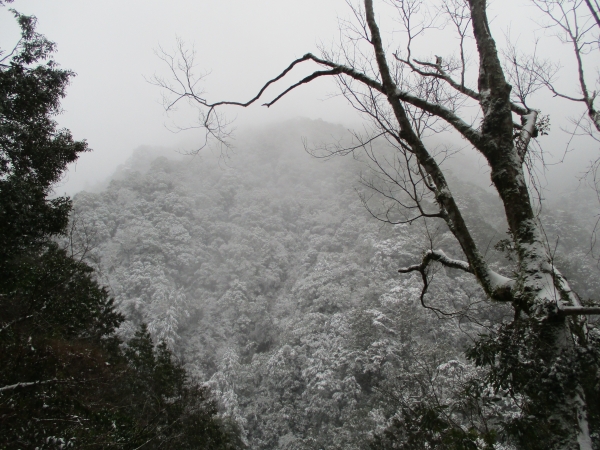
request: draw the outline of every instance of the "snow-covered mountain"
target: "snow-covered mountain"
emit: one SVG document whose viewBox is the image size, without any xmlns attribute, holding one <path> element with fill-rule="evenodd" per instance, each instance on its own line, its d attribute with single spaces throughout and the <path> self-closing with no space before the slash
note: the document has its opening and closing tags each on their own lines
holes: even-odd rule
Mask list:
<svg viewBox="0 0 600 450">
<path fill-rule="evenodd" d="M 222 414 L 231 416 L 243 428 L 248 446 L 258 449 L 363 449 L 402 420 L 406 429 L 407 413 L 425 405 L 443 408 L 457 423 L 470 422 L 457 395 L 479 372 L 463 355 L 475 335 L 490 330 L 511 311 L 488 307 L 474 278 L 438 267 L 430 273 L 429 291 L 421 300 L 421 275 L 398 275 L 397 268 L 418 262 L 424 249 L 441 246 L 458 258 L 462 254 L 443 223 L 390 225 L 375 220 L 366 210 L 357 192 L 367 192 L 358 180 L 370 176 L 359 155 L 317 160 L 305 152 L 302 137 L 311 145 L 348 138 L 345 129 L 319 121 L 297 120 L 240 135 L 235 148 L 225 155 L 203 154 L 188 157 L 150 148 L 140 148 L 103 191 L 75 196 L 72 241 L 99 270 L 101 281 L 108 286 L 128 321 L 121 331 L 127 337 L 143 321 L 157 340 L 163 340 L 181 356 L 194 377 L 207 381 L 221 401 Z M 467 206 L 467 221 L 498 270 L 510 272 L 510 260 L 493 245 L 506 238 L 504 223 L 493 212 L 498 202 L 490 192 L 457 180 L 453 180 L 459 202 Z M 552 237 L 568 227 L 570 241 L 557 243 L 557 257 L 587 296 L 600 292 L 598 272 L 581 237 L 588 234 L 569 213 L 548 214 Z M 516 407 L 507 397 L 486 412 L 490 417 L 512 411 Z"/>
</svg>

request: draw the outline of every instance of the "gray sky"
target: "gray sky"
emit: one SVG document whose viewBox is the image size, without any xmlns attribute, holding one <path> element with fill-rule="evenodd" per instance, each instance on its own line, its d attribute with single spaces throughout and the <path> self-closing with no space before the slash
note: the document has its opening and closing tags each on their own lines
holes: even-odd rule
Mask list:
<svg viewBox="0 0 600 450">
<path fill-rule="evenodd" d="M 251 98 L 264 82 L 278 73 L 293 59 L 309 51 L 318 52 L 318 43 L 328 46 L 338 39 L 338 17 L 349 18 L 349 10 L 344 0 L 119 0 L 90 1 L 82 0 L 16 0 L 10 6 L 23 13 L 37 15 L 39 31 L 58 44 L 56 59 L 61 65 L 77 73 L 63 103 L 64 113 L 58 119 L 60 124 L 70 129 L 77 139 L 87 139 L 93 152 L 82 156 L 56 191 L 72 193 L 108 177 L 117 165 L 125 161 L 133 149 L 143 144 L 184 148 L 194 136 L 171 133 L 165 126 L 170 120 L 163 111 L 159 90 L 143 79 L 163 70 L 162 62 L 153 54 L 159 45 L 168 50 L 174 47 L 177 36 L 195 46 L 199 68 L 212 71 L 205 81 L 208 99 L 245 100 Z M 332 80 L 320 80 L 295 92 L 271 109 L 256 107 L 246 110 L 238 109 L 232 113 L 240 127 L 300 116 L 347 124 L 357 123 L 357 117 L 341 98 L 328 98 L 337 91 Z M 496 39 L 502 41 L 509 26 L 513 38 L 525 43 L 531 42 L 531 30 L 539 28 L 532 23 L 530 10 L 519 0 L 497 0 L 492 8 Z M 0 47 L 9 48 L 17 39 L 17 28 L 7 8 L 0 9 Z M 546 95 L 542 105 L 547 110 L 560 111 L 559 117 L 576 114 L 578 108 L 566 103 L 556 103 Z M 377 2 L 382 24 L 390 40 L 399 38 L 392 31 L 396 27 L 381 2 Z M 569 65 L 570 54 L 545 37 L 546 49 Z M 564 149 L 567 137 L 558 137 L 560 124 L 553 120 L 553 148 L 556 155 Z M 451 41 L 437 40 L 430 52 L 450 51 Z M 590 159 L 581 150 L 576 160 Z M 297 79 L 304 73 L 301 69 L 291 79 Z M 592 144 L 580 144 L 589 150 Z"/>
<path fill-rule="evenodd" d="M 38 30 L 58 45 L 57 62 L 77 73 L 63 103 L 64 112 L 58 119 L 61 125 L 69 128 L 77 139 L 87 139 L 94 152 L 82 156 L 63 183 L 62 189 L 72 192 L 109 175 L 117 164 L 122 163 L 134 148 L 142 144 L 174 146 L 191 137 L 173 133 L 164 128 L 169 121 L 162 108 L 159 90 L 143 80 L 164 68 L 153 52 L 160 43 L 166 50 L 175 46 L 176 35 L 195 46 L 199 66 L 213 73 L 207 80 L 210 97 L 244 98 L 253 95 L 264 79 L 271 76 L 289 63 L 290 58 L 315 50 L 318 40 L 332 41 L 337 30 L 337 11 L 344 10 L 344 0 L 262 0 L 258 1 L 238 0 L 105 0 L 101 2 L 81 0 L 16 0 L 9 6 L 23 13 L 37 15 Z M 254 108 L 250 114 L 237 110 L 239 125 L 289 117 L 302 116 L 340 122 L 346 119 L 339 101 L 322 101 L 336 86 L 322 81 L 292 97 L 270 114 L 263 108 Z M 18 29 L 5 7 L 0 13 L 0 47 L 7 48 L 16 41 Z"/>
</svg>

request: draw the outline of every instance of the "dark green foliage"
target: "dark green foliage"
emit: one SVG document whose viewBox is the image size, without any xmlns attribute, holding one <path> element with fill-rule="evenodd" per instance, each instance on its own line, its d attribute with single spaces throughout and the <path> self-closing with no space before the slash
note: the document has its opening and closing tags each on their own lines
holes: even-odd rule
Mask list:
<svg viewBox="0 0 600 450">
<path fill-rule="evenodd" d="M 52 184 L 59 180 L 66 167 L 88 148 L 84 142 L 74 142 L 68 130 L 58 130 L 52 117 L 58 113 L 71 73 L 60 69 L 49 58 L 55 46 L 35 31 L 35 18 L 14 13 L 22 30 L 22 38 L 13 51 L 0 60 L 0 449 L 94 448 L 233 449 L 232 432 L 226 432 L 206 389 L 189 381 L 182 366 L 174 361 L 168 348 L 163 343 L 156 348 L 143 328 L 123 351 L 115 332 L 123 320 L 105 289 L 98 284 L 91 267 L 67 254 L 54 240 L 65 233 L 71 207 L 70 198 L 48 199 Z"/>
<path fill-rule="evenodd" d="M 492 449 L 496 440 L 494 432 L 481 434 L 474 428 L 466 430 L 456 423 L 448 419 L 442 408 L 429 405 L 423 403 L 414 408 L 405 408 L 401 410 L 400 418 L 396 418 L 383 432 L 375 435 L 371 444 L 371 449 L 391 449 L 418 450 L 429 448 L 440 450 L 469 450 Z"/>
<path fill-rule="evenodd" d="M 113 300 L 109 298 L 106 290 L 98 286 L 92 277 L 93 270 L 86 264 L 68 257 L 66 252 L 53 243 L 48 243 L 45 249 L 38 253 L 23 254 L 12 260 L 13 264 L 3 272 L 4 277 L 0 281 L 0 292 L 4 292 L 2 317 L 7 325 L 2 334 L 12 336 L 43 335 L 53 338 L 76 338 L 99 342 L 104 337 L 112 333 L 122 320 L 121 316 L 113 310 Z"/>
<path fill-rule="evenodd" d="M 577 384 L 581 383 L 588 404 L 587 414 L 591 432 L 597 432 L 600 419 L 598 408 L 600 404 L 600 377 L 595 369 L 600 363 L 598 332 L 592 328 L 586 337 L 587 345 L 580 351 L 571 351 L 567 346 L 558 358 L 554 357 L 561 335 L 554 330 L 561 330 L 561 321 L 568 320 L 563 317 L 556 317 L 543 324 L 536 320 L 520 318 L 511 323 L 501 325 L 495 334 L 482 336 L 467 353 L 467 357 L 480 366 L 489 368 L 484 382 L 496 390 L 505 390 L 518 400 L 523 413 L 504 422 L 501 426 L 520 449 L 536 449 L 562 448 L 571 431 L 578 424 L 565 421 L 565 417 L 573 417 L 568 410 L 569 399 L 576 395 Z M 571 326 L 577 330 L 577 323 L 572 322 Z"/>
<path fill-rule="evenodd" d="M 0 354 L 0 394 L 0 448 L 38 447 L 45 439 L 56 439 L 84 441 L 102 430 L 92 417 L 111 403 L 109 391 L 107 396 L 104 391 L 123 370 L 115 368 L 120 364 L 118 342 L 112 334 L 123 318 L 114 310 L 112 299 L 92 278 L 92 269 L 83 263 L 68 257 L 65 251 L 48 241 L 42 250 L 37 244 L 36 249 L 14 256 L 3 272 L 0 281 L 1 324 L 0 341 L 3 350 Z"/>
<path fill-rule="evenodd" d="M 122 319 L 114 310 L 106 292 L 93 281 L 90 267 L 71 259 L 51 241 L 52 236 L 63 231 L 68 221 L 70 202 L 69 198 L 48 199 L 47 195 L 68 164 L 77 158 L 78 153 L 86 150 L 86 142 L 75 142 L 67 130 L 58 130 L 52 117 L 57 114 L 71 73 L 57 68 L 56 64 L 48 59 L 55 45 L 35 32 L 35 18 L 13 12 L 21 28 L 21 38 L 13 51 L 0 60 L 0 340 L 3 350 L 0 354 L 0 425 L 2 440 L 0 445 L 10 447 L 27 446 L 53 436 L 75 417 L 90 391 L 89 377 L 101 378 L 110 356 L 117 348 L 110 336 Z"/>
<path fill-rule="evenodd" d="M 210 399 L 206 388 L 188 381 L 184 368 L 173 360 L 171 353 L 164 342 L 155 348 L 145 325 L 142 325 L 130 341 L 124 353 L 131 371 L 124 388 L 126 401 L 121 413 L 128 444 L 133 447 L 144 444 L 144 448 L 201 449 L 224 449 L 237 448 L 241 443 L 235 441 L 233 432 L 228 437 L 223 431 L 223 425 L 216 417 L 217 412 L 215 403 Z"/>
<path fill-rule="evenodd" d="M 66 227 L 70 202 L 67 198 L 48 199 L 47 195 L 53 183 L 59 180 L 67 165 L 77 159 L 78 154 L 88 150 L 85 141 L 74 141 L 69 130 L 59 129 L 53 117 L 60 111 L 60 101 L 64 96 L 72 72 L 60 69 L 55 62 L 48 59 L 56 46 L 35 31 L 36 17 L 25 16 L 13 11 L 22 30 L 21 38 L 13 51 L 0 60 L 0 198 L 0 266 L 15 252 L 20 252 L 37 242 L 43 241 L 48 234 L 57 233 Z"/>
</svg>

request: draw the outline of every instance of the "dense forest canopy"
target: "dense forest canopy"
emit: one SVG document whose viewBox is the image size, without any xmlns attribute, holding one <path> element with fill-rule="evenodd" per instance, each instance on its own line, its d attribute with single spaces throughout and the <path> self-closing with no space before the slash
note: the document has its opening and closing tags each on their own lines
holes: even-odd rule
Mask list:
<svg viewBox="0 0 600 450">
<path fill-rule="evenodd" d="M 397 268 L 419 258 L 425 245 L 446 246 L 449 255 L 460 252 L 446 227 L 428 228 L 418 223 L 388 227 L 372 219 L 359 195 L 370 191 L 358 182 L 373 175 L 364 158 L 315 159 L 304 151 L 302 137 L 311 144 L 351 138 L 341 126 L 302 119 L 240 133 L 227 160 L 208 152 L 192 157 L 150 147 L 139 148 L 129 162 L 119 170 L 105 189 L 76 195 L 74 202 L 75 241 L 87 245 L 87 254 L 128 320 L 119 329 L 127 337 L 144 321 L 155 338 L 164 339 L 186 362 L 186 368 L 213 387 L 223 415 L 237 422 L 250 448 L 386 448 L 395 445 L 413 448 L 452 446 L 453 439 L 507 441 L 501 425 L 520 410 L 508 391 L 487 391 L 480 405 L 475 385 L 482 383 L 485 372 L 464 358 L 464 352 L 480 334 L 492 331 L 503 321 L 513 319 L 509 306 L 500 309 L 486 303 L 484 293 L 472 278 L 447 269 L 437 268 L 426 301 L 429 310 L 422 307 L 420 276 L 398 279 Z M 593 224 L 563 210 L 544 210 L 547 236 L 572 236 L 558 242 L 555 258 L 584 298 L 597 298 L 600 288 L 598 268 L 586 245 Z M 491 244 L 486 257 L 492 266 L 509 277 L 511 268 L 505 252 L 492 244 L 506 239 L 506 222 L 496 209 L 500 201 L 485 188 L 461 181 L 460 164 L 456 164 L 450 182 L 461 204 L 467 205 L 465 217 L 479 242 Z M 582 208 L 594 206 L 595 195 L 574 195 Z M 377 151 L 385 155 L 394 150 L 382 144 Z"/>
</svg>

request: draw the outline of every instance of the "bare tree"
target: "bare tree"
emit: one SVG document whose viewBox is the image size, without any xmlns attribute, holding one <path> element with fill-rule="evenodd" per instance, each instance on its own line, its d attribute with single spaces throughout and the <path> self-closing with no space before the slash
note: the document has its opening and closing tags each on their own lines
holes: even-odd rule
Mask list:
<svg viewBox="0 0 600 450">
<path fill-rule="evenodd" d="M 513 68 L 537 87 L 541 85 L 547 88 L 554 97 L 582 105 L 582 114 L 569 120 L 573 123 L 568 131 L 573 137 L 584 136 L 600 144 L 600 112 L 597 108 L 597 96 L 600 89 L 600 68 L 597 64 L 600 54 L 600 5 L 597 0 L 532 0 L 532 2 L 542 14 L 540 24 L 546 32 L 551 33 L 558 42 L 570 49 L 574 64 L 570 65 L 576 69 L 576 79 L 568 86 L 559 82 L 562 65 L 548 58 L 541 58 L 535 55 L 524 58 L 513 49 L 510 59 Z M 600 157 L 597 156 L 590 164 L 584 174 L 596 192 L 598 200 L 600 201 Z M 599 216 L 592 234 L 591 249 L 593 253 L 597 242 L 597 235 L 600 222 Z"/>
<path fill-rule="evenodd" d="M 372 125 L 364 134 L 356 133 L 357 147 L 333 148 L 331 152 L 344 153 L 362 147 L 368 150 L 374 139 L 383 137 L 397 149 L 394 160 L 371 159 L 385 183 L 371 186 L 397 206 L 396 214 L 389 208 L 377 216 L 393 223 L 410 222 L 421 218 L 444 221 L 460 246 L 464 259 L 454 259 L 438 248 L 426 250 L 421 261 L 401 269 L 400 273 L 418 272 L 423 276 L 425 294 L 430 266 L 436 264 L 473 274 L 491 303 L 513 305 L 514 321 L 503 325 L 496 334 L 481 340 L 472 356 L 478 363 L 490 367 L 490 383 L 496 387 L 507 387 L 514 396 L 522 396 L 523 413 L 542 447 L 593 449 L 599 419 L 596 404 L 600 399 L 597 384 L 600 352 L 597 334 L 588 330 L 585 315 L 600 314 L 600 306 L 585 306 L 555 265 L 533 206 L 532 195 L 527 183 L 527 163 L 533 140 L 545 125 L 538 112 L 528 101 L 529 96 L 542 85 L 553 89 L 550 77 L 524 76 L 515 54 L 511 70 L 505 69 L 488 22 L 486 0 L 442 0 L 437 11 L 428 11 L 427 2 L 420 0 L 392 0 L 404 31 L 405 47 L 394 52 L 388 51 L 375 16 L 373 0 L 365 0 L 361 6 L 350 6 L 355 21 L 346 27 L 348 42 L 334 51 L 322 51 L 321 57 L 309 53 L 295 60 L 276 77 L 266 82 L 255 97 L 246 102 L 227 101 L 209 102 L 197 88 L 199 79 L 195 78 L 193 55 L 180 47 L 179 58 L 163 54 L 175 80 L 155 79 L 155 83 L 169 92 L 168 109 L 182 100 L 189 100 L 201 110 L 201 125 L 211 137 L 226 145 L 228 133 L 217 113 L 225 105 L 246 107 L 258 102 L 268 88 L 285 77 L 299 64 L 315 63 L 320 69 L 284 89 L 264 106 L 270 107 L 291 91 L 318 78 L 333 76 L 350 104 L 369 118 Z M 455 131 L 486 160 L 490 170 L 492 183 L 501 199 L 516 263 L 514 277 L 503 276 L 490 268 L 465 221 L 440 165 L 440 156 L 426 146 L 424 137 L 448 129 Z M 459 56 L 445 60 L 437 55 L 434 60 L 415 59 L 412 44 L 426 30 L 440 26 L 438 16 L 446 17 L 459 36 Z M 467 79 L 469 63 L 465 46 L 468 38 L 474 39 L 478 56 L 476 87 L 468 86 Z M 597 125 L 598 114 L 594 108 L 595 93 L 586 92 L 586 82 L 579 78 L 584 97 L 571 99 L 585 103 L 590 119 Z M 557 4 L 561 7 L 569 2 L 536 0 L 539 7 Z M 465 106 L 477 106 L 477 114 L 468 116 Z M 570 37 L 577 44 L 580 34 Z M 584 50 L 576 46 L 576 54 Z"/>
<path fill-rule="evenodd" d="M 600 111 L 596 110 L 595 102 L 600 81 L 598 72 L 591 75 L 597 79 L 591 79 L 585 65 L 585 56 L 600 53 L 600 6 L 596 0 L 533 0 L 533 2 L 547 20 L 544 27 L 553 32 L 560 42 L 571 47 L 576 63 L 578 93 L 566 93 L 557 88 L 555 79 L 560 66 L 552 65 L 545 61 L 533 58 L 530 65 L 518 64 L 522 70 L 533 75 L 551 91 L 553 95 L 564 99 L 584 104 L 590 124 L 578 123 L 578 125 L 589 133 L 600 132 Z"/>
</svg>

